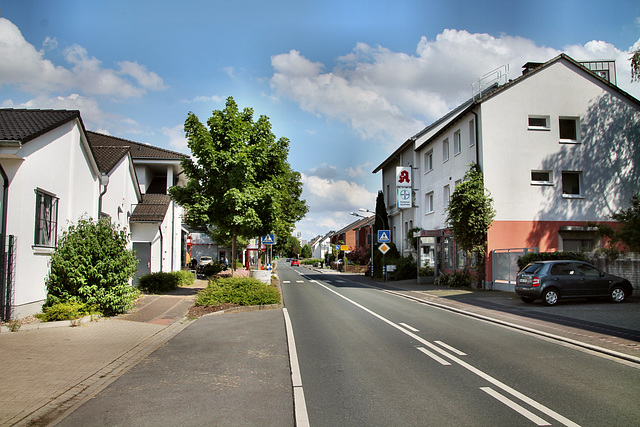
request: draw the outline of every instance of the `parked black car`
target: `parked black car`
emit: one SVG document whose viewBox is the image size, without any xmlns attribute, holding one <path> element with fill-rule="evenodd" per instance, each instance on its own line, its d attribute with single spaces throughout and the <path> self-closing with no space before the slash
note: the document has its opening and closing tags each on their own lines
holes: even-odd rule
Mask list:
<svg viewBox="0 0 640 427">
<path fill-rule="evenodd" d="M 608 297 L 612 302 L 619 303 L 624 301 L 633 291 L 631 283 L 626 279 L 608 274 L 588 263 L 580 261 L 559 260 L 555 261 L 540 261 L 531 263 L 518 273 L 515 290 L 524 302 L 530 303 L 537 299 L 541 298 L 544 304 L 551 306 L 556 304 L 560 298 L 590 297 Z"/>
</svg>

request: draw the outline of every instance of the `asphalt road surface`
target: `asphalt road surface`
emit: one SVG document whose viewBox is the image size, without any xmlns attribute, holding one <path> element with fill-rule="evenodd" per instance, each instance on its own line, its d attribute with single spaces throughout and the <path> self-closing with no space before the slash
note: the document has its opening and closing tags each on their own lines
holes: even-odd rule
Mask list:
<svg viewBox="0 0 640 427">
<path fill-rule="evenodd" d="M 292 267 L 281 262 L 277 269 L 282 283 L 284 301 L 292 324 L 309 422 L 311 426 L 405 426 L 409 425 L 458 426 L 525 426 L 532 425 L 601 426 L 605 425 L 628 426 L 638 425 L 640 417 L 640 367 L 538 337 L 415 302 L 349 280 L 348 276 L 316 273 L 303 267 Z"/>
</svg>

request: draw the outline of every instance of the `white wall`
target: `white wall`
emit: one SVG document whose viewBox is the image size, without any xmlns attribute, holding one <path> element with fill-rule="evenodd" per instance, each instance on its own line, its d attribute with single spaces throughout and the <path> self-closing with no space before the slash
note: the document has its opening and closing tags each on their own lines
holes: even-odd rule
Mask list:
<svg viewBox="0 0 640 427">
<path fill-rule="evenodd" d="M 136 184 L 132 175 L 131 160 L 129 156 L 125 156 L 121 160 L 109 173 L 109 182 L 106 193 L 104 194 L 102 202 L 102 211 L 110 216 L 112 222 L 125 229 L 130 234 L 129 220 L 135 206 L 134 205 L 140 202 L 135 186 Z"/>
<path fill-rule="evenodd" d="M 77 121 L 72 121 L 28 142 L 18 151 L 17 156 L 24 160 L 10 159 L 2 159 L 2 164 L 10 179 L 8 205 L 7 234 L 15 235 L 17 239 L 17 255 L 14 302 L 14 316 L 23 317 L 40 311 L 40 305 L 46 297 L 45 279 L 48 274 L 49 249 L 34 247 L 34 240 L 36 197 L 35 190 L 40 189 L 59 197 L 57 224 L 58 241 L 70 222 L 76 223 L 82 215 L 97 217 L 99 182 L 97 171 L 92 166 L 80 136 L 81 131 Z"/>
</svg>

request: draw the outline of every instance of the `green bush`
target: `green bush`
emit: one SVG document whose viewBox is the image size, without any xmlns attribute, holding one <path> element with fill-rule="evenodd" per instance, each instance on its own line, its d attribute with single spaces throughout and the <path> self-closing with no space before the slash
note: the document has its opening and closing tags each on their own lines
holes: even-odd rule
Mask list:
<svg viewBox="0 0 640 427">
<path fill-rule="evenodd" d="M 403 257 L 399 258 L 395 261 L 396 269 L 394 276 L 394 280 L 402 280 L 415 279 L 417 276 L 417 266 L 412 256 L 410 255 L 407 257 Z"/>
<path fill-rule="evenodd" d="M 317 263 L 321 263 L 322 261 L 321 259 L 309 258 L 310 259 L 305 259 L 300 262 L 304 265 L 313 265 Z"/>
<path fill-rule="evenodd" d="M 82 217 L 76 225 L 72 224 L 63 234 L 50 260 L 50 272 L 46 280 L 48 294 L 44 307 L 50 307 L 57 303 L 74 302 L 78 301 L 94 307 L 100 312 L 106 315 L 124 313 L 133 303 L 139 294 L 138 290 L 130 286 L 129 282 L 136 270 L 137 262 L 133 251 L 126 249 L 129 242 L 127 232 L 105 219 L 95 222 L 90 218 Z"/>
<path fill-rule="evenodd" d="M 178 277 L 179 286 L 190 286 L 194 284 L 195 280 L 195 275 L 191 272 L 187 270 L 180 270 L 172 273 Z"/>
<path fill-rule="evenodd" d="M 575 260 L 588 262 L 589 261 L 587 257 L 584 253 L 580 252 L 564 251 L 557 252 L 543 252 L 539 253 L 531 252 L 524 255 L 519 258 L 517 262 L 519 270 L 521 270 L 527 265 L 532 262 L 538 261 L 553 260 Z"/>
<path fill-rule="evenodd" d="M 225 303 L 235 304 L 243 306 L 262 305 L 275 304 L 280 303 L 280 295 L 277 289 L 256 279 L 239 277 L 231 277 L 227 278 L 218 278 L 213 280 L 209 283 L 208 287 L 199 293 L 195 305 L 200 306 L 210 306 L 219 305 Z"/>
<path fill-rule="evenodd" d="M 197 266 L 197 272 L 199 276 L 201 275 L 206 277 L 210 277 L 214 276 L 224 270 L 224 264 L 218 261 L 209 264 L 204 266 Z"/>
<path fill-rule="evenodd" d="M 96 313 L 93 308 L 79 301 L 70 301 L 72 302 L 56 303 L 43 309 L 43 313 L 37 314 L 36 317 L 40 320 L 44 322 L 66 320 L 73 320 L 92 314 Z"/>
<path fill-rule="evenodd" d="M 468 271 L 455 271 L 452 273 L 440 273 L 435 280 L 435 284 L 439 286 L 452 287 L 471 287 L 472 283 L 472 278 Z"/>
<path fill-rule="evenodd" d="M 164 272 L 156 272 L 139 277 L 139 289 L 146 292 L 156 294 L 171 291 L 177 288 L 180 283 L 180 279 L 177 274 Z"/>
</svg>

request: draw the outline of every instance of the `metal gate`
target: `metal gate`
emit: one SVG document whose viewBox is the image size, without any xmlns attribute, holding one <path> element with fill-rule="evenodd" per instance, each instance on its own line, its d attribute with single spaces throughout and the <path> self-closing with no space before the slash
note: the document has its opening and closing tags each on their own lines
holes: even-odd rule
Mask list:
<svg viewBox="0 0 640 427">
<path fill-rule="evenodd" d="M 518 258 L 523 255 L 530 252 L 538 252 L 538 248 L 514 248 L 510 249 L 495 249 L 491 251 L 492 257 L 492 267 L 493 289 L 496 290 L 501 290 L 514 292 L 515 290 L 516 277 L 519 270 L 517 263 Z"/>
<path fill-rule="evenodd" d="M 0 236 L 0 318 L 5 321 L 11 319 L 12 313 L 12 304 L 14 295 L 15 277 L 15 257 L 16 237 L 12 235 Z"/>
</svg>

